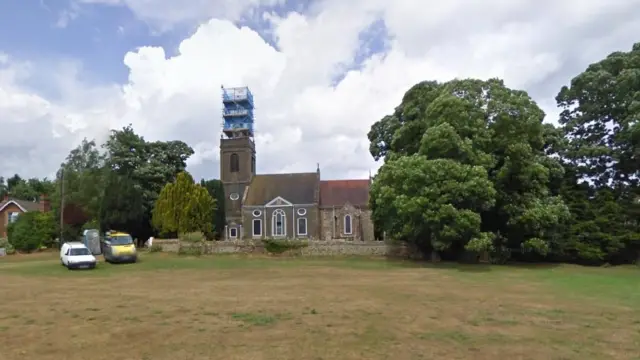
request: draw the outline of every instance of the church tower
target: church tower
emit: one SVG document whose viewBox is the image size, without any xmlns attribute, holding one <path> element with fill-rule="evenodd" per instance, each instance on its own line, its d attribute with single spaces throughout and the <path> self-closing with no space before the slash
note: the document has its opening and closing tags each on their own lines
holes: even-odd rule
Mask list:
<svg viewBox="0 0 640 360">
<path fill-rule="evenodd" d="M 230 88 L 222 88 L 223 112 L 223 134 L 220 144 L 220 176 L 225 195 L 226 235 L 227 239 L 241 238 L 241 217 L 242 201 L 245 190 L 250 183 L 256 172 L 256 157 L 254 137 L 254 103 L 252 94 L 248 87 Z"/>
</svg>

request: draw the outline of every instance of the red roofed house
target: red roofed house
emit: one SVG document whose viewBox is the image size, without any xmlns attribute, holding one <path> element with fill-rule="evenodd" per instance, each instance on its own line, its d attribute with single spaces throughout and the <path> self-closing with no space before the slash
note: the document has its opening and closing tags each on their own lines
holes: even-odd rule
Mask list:
<svg viewBox="0 0 640 360">
<path fill-rule="evenodd" d="M 50 202 L 46 195 L 41 195 L 39 202 L 11 199 L 8 195 L 4 195 L 4 199 L 0 200 L 0 237 L 7 237 L 7 225 L 17 220 L 18 216 L 22 213 L 33 211 L 38 211 L 45 212 L 50 211 Z"/>
</svg>

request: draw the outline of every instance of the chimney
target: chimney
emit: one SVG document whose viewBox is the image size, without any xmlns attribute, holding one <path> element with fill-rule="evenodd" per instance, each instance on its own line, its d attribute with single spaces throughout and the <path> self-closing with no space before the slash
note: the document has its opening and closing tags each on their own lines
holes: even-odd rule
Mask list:
<svg viewBox="0 0 640 360">
<path fill-rule="evenodd" d="M 9 199 L 9 194 L 8 192 L 4 194 L 4 198 L 3 201 L 8 201 Z"/>
<path fill-rule="evenodd" d="M 51 209 L 50 200 L 49 200 L 47 195 L 45 194 L 40 195 L 39 210 L 42 212 L 49 212 Z"/>
</svg>

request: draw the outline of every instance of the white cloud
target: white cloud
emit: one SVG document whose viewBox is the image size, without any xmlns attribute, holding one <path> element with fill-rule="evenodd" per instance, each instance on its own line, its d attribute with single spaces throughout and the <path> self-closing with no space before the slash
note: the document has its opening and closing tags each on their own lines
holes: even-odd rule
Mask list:
<svg viewBox="0 0 640 360">
<path fill-rule="evenodd" d="M 71 148 L 80 142 L 83 136 L 95 137 L 99 139 L 105 139 L 113 119 L 117 116 L 117 101 L 119 90 L 115 87 L 99 88 L 95 87 L 85 88 L 77 78 L 77 64 L 65 63 L 58 65 L 47 63 L 46 67 L 5 56 L 4 65 L 0 64 L 0 131 L 2 135 L 0 142 L 0 176 L 8 176 L 17 173 L 28 177 L 37 176 L 41 177 L 53 175 Z M 48 79 L 55 87 L 52 92 L 57 94 L 56 100 L 46 98 L 23 84 L 36 82 L 42 84 L 42 79 Z"/>
<path fill-rule="evenodd" d="M 286 15 L 266 14 L 277 49 L 273 47 L 251 29 L 235 27 L 230 21 L 210 20 L 180 44 L 178 54 L 169 58 L 161 47 L 143 47 L 122 56 L 129 71 L 128 81 L 119 87 L 93 88 L 78 82 L 78 65 L 64 67 L 51 80 L 62 90 L 59 98 L 53 99 L 35 95 L 19 85 L 34 71 L 33 66 L 10 61 L 9 70 L 0 67 L 0 112 L 10 115 L 0 119 L 0 127 L 19 134 L 7 145 L 0 145 L 0 154 L 11 153 L 7 167 L 5 157 L 0 172 L 7 174 L 18 172 L 42 176 L 53 172 L 68 150 L 84 136 L 104 136 L 108 127 L 118 127 L 131 123 L 137 131 L 149 139 L 182 139 L 197 149 L 188 166 L 196 177 L 217 175 L 221 117 L 220 86 L 250 86 L 257 101 L 257 131 L 258 171 L 263 172 L 313 171 L 318 161 L 326 178 L 367 177 L 369 170 L 377 167 L 368 152 L 367 132 L 373 123 L 392 111 L 408 88 L 419 81 L 433 79 L 445 81 L 455 77 L 503 77 L 508 86 L 527 89 L 552 119 L 557 113 L 553 99 L 559 88 L 588 65 L 615 50 L 628 51 L 640 30 L 640 1 L 567 1 L 559 3 L 543 0 L 454 1 L 435 7 L 426 7 L 416 0 L 359 0 L 349 1 L 327 0 L 314 3 L 306 14 L 290 13 Z M 189 4 L 165 0 L 85 0 L 126 4 L 142 18 L 172 24 L 196 19 L 195 14 L 223 14 L 233 19 L 260 0 L 224 1 L 213 11 L 209 1 L 195 1 Z M 335 85 L 334 80 L 344 69 L 354 67 L 362 31 L 381 18 L 389 34 L 387 54 L 372 55 Z M 26 127 L 37 125 L 39 131 L 32 133 Z M 179 3 L 180 11 L 172 12 Z"/>
</svg>

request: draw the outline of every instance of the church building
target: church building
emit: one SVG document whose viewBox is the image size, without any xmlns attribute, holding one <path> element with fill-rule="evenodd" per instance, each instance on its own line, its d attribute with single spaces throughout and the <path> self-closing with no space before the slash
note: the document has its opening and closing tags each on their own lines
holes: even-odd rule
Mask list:
<svg viewBox="0 0 640 360">
<path fill-rule="evenodd" d="M 253 134 L 253 96 L 247 87 L 241 88 L 223 88 L 223 137 L 220 143 L 220 176 L 226 197 L 225 204 L 226 223 L 225 240 L 244 239 L 292 239 L 374 241 L 374 229 L 368 204 L 371 179 L 345 180 L 322 180 L 319 165 L 315 172 L 280 174 L 256 174 L 256 152 Z"/>
</svg>

